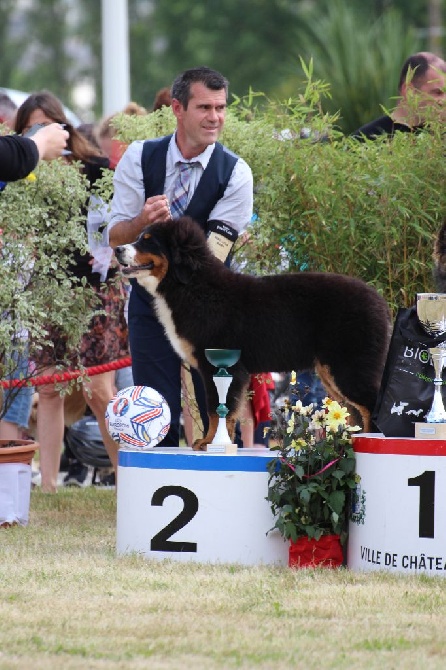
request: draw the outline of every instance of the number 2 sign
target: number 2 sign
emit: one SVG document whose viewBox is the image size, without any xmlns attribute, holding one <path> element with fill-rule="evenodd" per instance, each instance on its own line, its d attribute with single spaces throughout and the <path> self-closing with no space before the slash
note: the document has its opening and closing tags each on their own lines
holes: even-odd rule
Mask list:
<svg viewBox="0 0 446 670">
<path fill-rule="evenodd" d="M 241 455 L 211 454 L 193 452 L 189 449 L 158 449 L 143 452 L 119 451 L 117 503 L 117 550 L 119 554 L 136 552 L 157 560 L 167 558 L 172 560 L 223 563 L 287 565 L 289 548 L 277 532 L 268 533 L 274 523 L 269 505 L 266 500 L 268 476 L 266 466 L 272 455 L 267 449 L 245 449 Z"/>
</svg>

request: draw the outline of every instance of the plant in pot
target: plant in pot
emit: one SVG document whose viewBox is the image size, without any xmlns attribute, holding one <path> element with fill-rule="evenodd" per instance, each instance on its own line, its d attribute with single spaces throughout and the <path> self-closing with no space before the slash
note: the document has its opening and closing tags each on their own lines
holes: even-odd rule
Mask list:
<svg viewBox="0 0 446 670">
<path fill-rule="evenodd" d="M 355 473 L 355 457 L 352 445 L 352 433 L 361 429 L 347 425 L 348 410 L 335 401 L 325 397 L 320 410 L 312 405 L 304 406 L 300 400 L 292 404 L 288 401 L 274 412 L 270 442 L 276 455 L 269 463 L 268 499 L 275 519 L 275 527 L 290 543 L 289 566 L 305 567 L 318 565 L 336 567 L 343 564 L 343 547 L 347 538 L 351 494 L 356 488 L 358 479 Z"/>
</svg>

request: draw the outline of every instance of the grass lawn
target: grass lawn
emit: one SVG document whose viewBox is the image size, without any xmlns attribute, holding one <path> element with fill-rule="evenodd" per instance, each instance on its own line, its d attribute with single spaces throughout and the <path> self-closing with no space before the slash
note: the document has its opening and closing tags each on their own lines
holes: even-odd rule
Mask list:
<svg viewBox="0 0 446 670">
<path fill-rule="evenodd" d="M 379 670 L 418 668 L 443 670 L 446 666 L 446 582 L 441 578 L 353 573 L 347 570 L 292 570 L 288 568 L 220 566 L 151 561 L 138 556 L 117 557 L 115 553 L 115 492 L 91 487 L 83 490 L 63 489 L 56 495 L 46 495 L 37 490 L 32 492 L 30 525 L 0 530 L 0 669 L 143 669 L 209 669 L 258 668 L 274 670 L 344 668 Z"/>
</svg>

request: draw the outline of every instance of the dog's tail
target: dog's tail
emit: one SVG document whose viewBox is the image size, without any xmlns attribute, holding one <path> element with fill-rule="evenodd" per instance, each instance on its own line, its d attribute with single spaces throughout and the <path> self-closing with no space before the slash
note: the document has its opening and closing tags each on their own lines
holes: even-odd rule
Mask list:
<svg viewBox="0 0 446 670">
<path fill-rule="evenodd" d="M 446 221 L 445 221 L 439 231 L 434 244 L 433 261 L 433 277 L 435 290 L 440 293 L 446 293 Z"/>
</svg>

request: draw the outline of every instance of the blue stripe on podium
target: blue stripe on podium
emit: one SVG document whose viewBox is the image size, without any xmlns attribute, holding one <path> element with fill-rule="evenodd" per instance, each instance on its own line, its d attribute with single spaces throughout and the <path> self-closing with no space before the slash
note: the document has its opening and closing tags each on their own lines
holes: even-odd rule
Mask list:
<svg viewBox="0 0 446 670">
<path fill-rule="evenodd" d="M 249 472 L 265 472 L 268 462 L 274 457 L 274 453 L 262 451 L 257 455 L 237 455 L 209 454 L 197 452 L 186 453 L 182 452 L 172 453 L 149 451 L 134 451 L 120 450 L 118 456 L 118 464 L 122 467 L 144 468 L 151 469 L 204 471 L 226 471 Z M 177 448 L 173 447 L 172 452 Z"/>
</svg>

